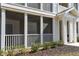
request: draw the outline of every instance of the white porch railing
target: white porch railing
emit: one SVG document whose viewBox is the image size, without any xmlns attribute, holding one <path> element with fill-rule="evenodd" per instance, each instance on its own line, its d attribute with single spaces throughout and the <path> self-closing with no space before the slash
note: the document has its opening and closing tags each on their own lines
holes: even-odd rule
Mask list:
<svg viewBox="0 0 79 59">
<path fill-rule="evenodd" d="M 49 42 L 53 41 L 53 34 L 43 34 L 43 42 Z"/>
<path fill-rule="evenodd" d="M 6 34 L 5 37 L 5 50 L 7 50 L 15 48 L 20 48 L 24 46 L 24 35 L 22 34 Z"/>
<path fill-rule="evenodd" d="M 41 43 L 40 38 L 40 34 L 28 34 L 27 37 L 27 46 L 30 47 L 33 45 L 31 44 L 37 43 Z"/>
<path fill-rule="evenodd" d="M 11 49 L 24 47 L 24 34 L 6 34 L 5 37 L 5 50 L 10 50 Z M 28 37 L 27 42 L 27 44 L 29 48 L 33 43 L 41 43 L 40 38 L 40 34 L 28 34 L 27 39 Z M 49 42 L 53 40 L 53 35 L 51 34 L 43 34 L 43 42 Z"/>
<path fill-rule="evenodd" d="M 27 44 L 30 48 L 32 44 L 37 43 L 41 43 L 41 34 L 28 34 L 27 39 Z M 53 34 L 42 34 L 43 38 L 43 44 L 45 42 L 49 42 L 53 41 Z"/>
</svg>

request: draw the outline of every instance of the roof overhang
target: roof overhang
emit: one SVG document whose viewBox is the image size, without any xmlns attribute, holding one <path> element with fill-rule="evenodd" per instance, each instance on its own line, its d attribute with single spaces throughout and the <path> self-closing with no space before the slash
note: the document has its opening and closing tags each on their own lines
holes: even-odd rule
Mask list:
<svg viewBox="0 0 79 59">
<path fill-rule="evenodd" d="M 78 17 L 79 15 L 78 11 L 73 7 L 69 8 L 65 10 L 64 10 L 61 12 L 56 14 L 56 19 L 57 17 L 60 21 L 62 19 L 60 18 L 64 18 L 62 17 L 66 14 L 64 13 L 69 13 L 70 15 L 74 17 Z"/>
<path fill-rule="evenodd" d="M 6 3 L 2 3 L 1 6 L 1 8 L 6 10 L 15 12 L 24 13 L 35 15 L 48 17 L 53 18 L 57 15 L 55 14 L 50 12 L 42 11 L 38 9 L 28 7 L 22 6 L 16 4 Z"/>
<path fill-rule="evenodd" d="M 68 12 L 71 14 L 71 15 L 76 17 L 79 16 L 79 12 L 74 8 Z"/>
</svg>

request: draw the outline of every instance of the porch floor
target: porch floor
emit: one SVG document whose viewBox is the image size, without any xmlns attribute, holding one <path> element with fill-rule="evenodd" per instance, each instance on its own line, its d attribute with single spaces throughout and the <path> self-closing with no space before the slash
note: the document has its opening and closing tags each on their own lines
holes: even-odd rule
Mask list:
<svg viewBox="0 0 79 59">
<path fill-rule="evenodd" d="M 64 45 L 75 46 L 79 47 L 79 43 L 78 42 L 76 43 L 68 43 Z"/>
</svg>

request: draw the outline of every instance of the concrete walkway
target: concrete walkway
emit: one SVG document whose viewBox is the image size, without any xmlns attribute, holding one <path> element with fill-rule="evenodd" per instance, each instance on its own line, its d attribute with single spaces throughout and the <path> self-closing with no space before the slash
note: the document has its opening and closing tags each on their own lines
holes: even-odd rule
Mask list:
<svg viewBox="0 0 79 59">
<path fill-rule="evenodd" d="M 71 46 L 75 46 L 79 47 L 79 43 L 66 43 L 68 44 L 64 44 L 67 45 Z"/>
</svg>

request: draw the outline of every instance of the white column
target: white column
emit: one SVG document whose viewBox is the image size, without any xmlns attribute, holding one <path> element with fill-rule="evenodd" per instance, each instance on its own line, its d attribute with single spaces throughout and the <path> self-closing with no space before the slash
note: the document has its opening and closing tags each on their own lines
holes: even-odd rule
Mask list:
<svg viewBox="0 0 79 59">
<path fill-rule="evenodd" d="M 53 19 L 53 40 L 54 42 L 59 41 L 60 37 L 59 39 L 59 20 L 58 20 L 54 18 Z"/>
<path fill-rule="evenodd" d="M 73 42 L 73 37 L 74 39 L 73 34 L 73 21 L 70 21 L 69 24 L 69 42 Z"/>
<path fill-rule="evenodd" d="M 41 16 L 40 21 L 40 28 L 41 40 L 41 44 L 43 44 L 43 16 Z"/>
<path fill-rule="evenodd" d="M 74 28 L 74 36 L 73 34 L 74 38 L 74 41 L 76 44 L 77 40 L 77 30 L 76 26 L 76 22 L 75 20 L 73 26 L 74 26 L 73 30 Z"/>
<path fill-rule="evenodd" d="M 3 9 L 1 9 L 1 49 L 3 49 L 4 51 L 5 45 L 5 31 L 6 27 L 5 29 L 6 21 L 6 11 Z"/>
<path fill-rule="evenodd" d="M 27 26 L 28 20 L 26 12 L 24 15 L 24 38 L 25 48 L 27 48 L 27 35 L 28 27 L 27 29 L 28 24 Z"/>
<path fill-rule="evenodd" d="M 62 21 L 62 38 L 64 42 L 64 44 L 67 44 L 67 23 L 66 19 L 63 18 Z"/>
<path fill-rule="evenodd" d="M 53 40 L 54 42 L 59 41 L 60 37 L 59 39 L 59 20 L 54 17 L 52 21 L 53 23 L 53 30 L 52 28 L 53 32 Z M 55 15 L 58 11 L 58 3 L 53 3 L 52 10 L 54 14 L 55 12 Z"/>
<path fill-rule="evenodd" d="M 41 40 L 41 44 L 43 44 L 43 16 L 40 16 L 40 32 L 41 36 L 40 34 Z M 41 3 L 41 7 L 40 5 L 41 10 L 43 10 L 43 3 Z"/>
</svg>

